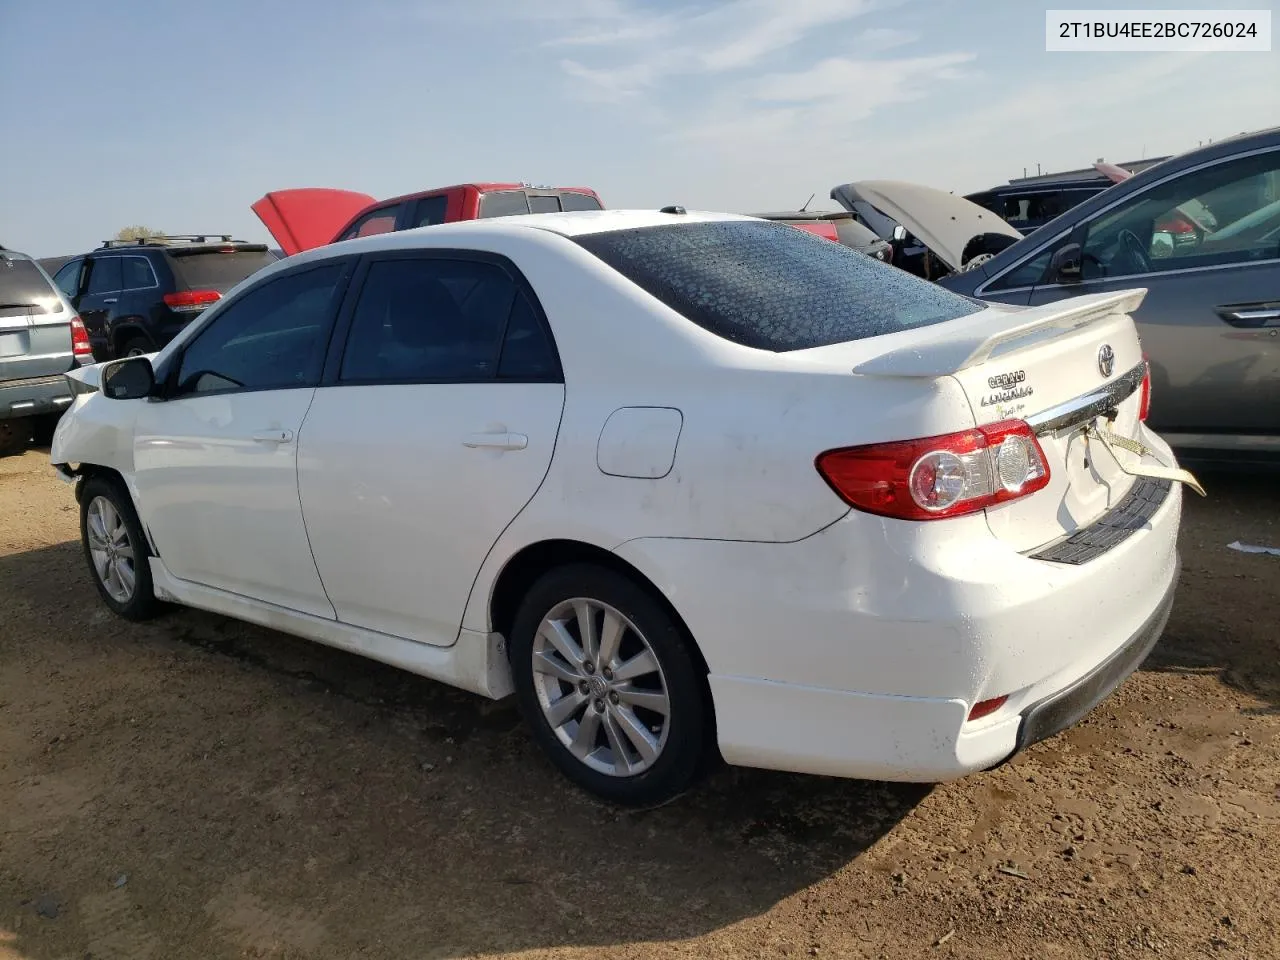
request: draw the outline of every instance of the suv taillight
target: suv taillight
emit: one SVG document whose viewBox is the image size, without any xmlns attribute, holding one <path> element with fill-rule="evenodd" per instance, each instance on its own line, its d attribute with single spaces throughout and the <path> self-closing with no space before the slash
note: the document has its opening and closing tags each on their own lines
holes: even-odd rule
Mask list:
<svg viewBox="0 0 1280 960">
<path fill-rule="evenodd" d="M 216 301 L 220 299 L 220 293 L 212 290 L 195 290 L 164 294 L 163 299 L 164 303 L 176 312 L 196 312 L 204 309 Z"/>
<path fill-rule="evenodd" d="M 931 520 L 968 514 L 1033 493 L 1047 486 L 1050 476 L 1047 460 L 1032 429 L 1022 420 L 1011 420 L 947 435 L 831 450 L 816 458 L 816 468 L 837 494 L 854 508 L 879 515 L 912 520 Z"/>
<path fill-rule="evenodd" d="M 72 338 L 72 352 L 75 360 L 93 362 L 93 353 L 87 331 L 79 315 L 73 315 L 70 322 Z"/>
<path fill-rule="evenodd" d="M 1140 396 L 1138 417 L 1140 421 L 1146 421 L 1149 415 L 1151 398 L 1151 369 L 1149 360 L 1144 353 L 1143 359 L 1144 363 L 1144 373 L 1140 387 Z"/>
</svg>

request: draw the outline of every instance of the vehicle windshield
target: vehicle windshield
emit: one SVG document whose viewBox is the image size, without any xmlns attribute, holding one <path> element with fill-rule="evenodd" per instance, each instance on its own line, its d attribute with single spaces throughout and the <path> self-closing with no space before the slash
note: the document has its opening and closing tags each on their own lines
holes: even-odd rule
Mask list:
<svg viewBox="0 0 1280 960">
<path fill-rule="evenodd" d="M 576 242 L 672 309 L 703 328 L 727 340 L 757 349 L 782 352 L 842 343 L 940 323 L 977 312 L 986 306 L 917 278 L 845 246 L 780 223 L 756 221 L 712 221 L 610 231 L 576 237 Z"/>
<path fill-rule="evenodd" d="M 0 315 L 11 315 L 15 313 L 51 313 L 60 310 L 60 301 L 49 281 L 33 261 L 24 258 L 12 257 L 0 253 Z"/>
</svg>

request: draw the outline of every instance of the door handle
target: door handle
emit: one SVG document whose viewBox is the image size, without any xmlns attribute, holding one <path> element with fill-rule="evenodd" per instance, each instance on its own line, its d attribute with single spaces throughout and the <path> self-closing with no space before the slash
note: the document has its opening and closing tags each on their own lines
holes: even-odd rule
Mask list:
<svg viewBox="0 0 1280 960">
<path fill-rule="evenodd" d="M 477 433 L 469 436 L 463 441 L 464 446 L 475 449 L 492 449 L 502 451 L 511 451 L 525 449 L 528 444 L 527 436 L 515 433 Z"/>
<path fill-rule="evenodd" d="M 108 304 L 114 304 L 118 302 L 118 298 L 104 298 L 103 303 Z"/>
<path fill-rule="evenodd" d="M 252 438 L 254 441 L 266 443 L 274 443 L 278 444 L 291 442 L 294 438 L 294 434 L 292 430 L 284 429 L 273 429 L 253 433 Z"/>
<path fill-rule="evenodd" d="M 1262 328 L 1280 326 L 1280 308 L 1269 304 L 1260 304 L 1252 306 L 1237 306 L 1221 307 L 1217 309 L 1218 315 L 1231 325 L 1244 328 Z"/>
</svg>

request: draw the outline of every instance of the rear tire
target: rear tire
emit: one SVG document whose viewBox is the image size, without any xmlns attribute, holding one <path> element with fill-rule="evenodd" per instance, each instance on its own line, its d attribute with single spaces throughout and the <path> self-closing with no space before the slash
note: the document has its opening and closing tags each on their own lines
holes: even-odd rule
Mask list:
<svg viewBox="0 0 1280 960">
<path fill-rule="evenodd" d="M 26 448 L 31 436 L 32 419 L 28 417 L 0 419 L 0 456 L 20 453 Z"/>
<path fill-rule="evenodd" d="M 577 785 L 606 800 L 626 806 L 650 806 L 668 801 L 687 789 L 702 768 L 709 741 L 707 682 L 682 628 L 667 609 L 633 581 L 610 569 L 579 563 L 548 572 L 529 589 L 516 615 L 508 643 L 517 700 L 535 738 L 558 768 Z"/>
<path fill-rule="evenodd" d="M 133 621 L 149 620 L 158 610 L 159 604 L 155 597 L 149 564 L 149 551 L 145 536 L 130 497 L 120 481 L 97 475 L 86 480 L 80 493 L 82 549 L 98 593 L 110 609 L 118 615 Z"/>
<path fill-rule="evenodd" d="M 139 335 L 135 335 L 125 338 L 121 343 L 116 354 L 118 358 L 140 355 L 151 352 L 155 349 L 148 339 Z"/>
</svg>

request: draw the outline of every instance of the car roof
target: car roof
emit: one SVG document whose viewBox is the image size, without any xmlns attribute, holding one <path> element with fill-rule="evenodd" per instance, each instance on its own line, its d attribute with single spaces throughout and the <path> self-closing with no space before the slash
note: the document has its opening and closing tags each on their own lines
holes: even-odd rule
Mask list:
<svg viewBox="0 0 1280 960">
<path fill-rule="evenodd" d="M 514 231 L 538 230 L 573 237 L 624 229 L 632 229 L 689 223 L 728 221 L 751 221 L 757 219 L 749 216 L 706 211 L 689 210 L 682 213 L 667 213 L 655 210 L 612 210 L 526 214 L 452 222 L 360 238 L 360 242 L 383 240 L 388 243 L 396 236 L 428 235 L 434 237 L 447 234 L 465 235 L 470 234 L 507 233 Z"/>
<path fill-rule="evenodd" d="M 473 189 L 483 193 L 502 191 L 530 191 L 536 193 L 552 193 L 567 192 L 587 194 L 598 197 L 594 189 L 582 186 L 553 186 L 533 185 L 526 183 L 479 182 L 469 182 L 442 187 L 437 187 L 379 200 L 365 208 L 365 210 L 381 207 L 396 203 L 468 189 Z"/>
</svg>

